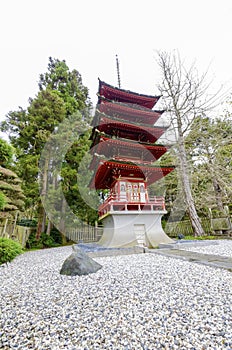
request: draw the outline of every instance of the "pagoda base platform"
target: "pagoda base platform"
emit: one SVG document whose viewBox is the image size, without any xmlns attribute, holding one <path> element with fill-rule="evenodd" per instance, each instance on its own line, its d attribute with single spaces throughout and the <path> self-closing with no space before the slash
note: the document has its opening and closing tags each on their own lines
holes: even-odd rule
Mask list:
<svg viewBox="0 0 232 350">
<path fill-rule="evenodd" d="M 142 246 L 150 248 L 156 247 L 160 244 L 175 243 L 172 239 L 168 237 L 162 228 L 161 221 L 161 217 L 167 212 L 163 210 L 152 211 L 118 211 L 108 212 L 101 220 L 104 226 L 102 238 L 98 242 L 101 246 L 110 247 L 110 248 L 123 247 Z"/>
</svg>

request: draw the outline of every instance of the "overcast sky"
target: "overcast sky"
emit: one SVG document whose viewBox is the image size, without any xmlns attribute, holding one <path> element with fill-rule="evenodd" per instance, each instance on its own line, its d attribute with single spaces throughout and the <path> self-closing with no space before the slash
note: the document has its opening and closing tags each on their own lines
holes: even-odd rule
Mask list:
<svg viewBox="0 0 232 350">
<path fill-rule="evenodd" d="M 0 57 L 1 79 L 0 87 L 1 91 L 0 118 L 2 120 L 8 111 L 27 106 L 29 97 L 34 97 L 38 90 L 38 82 L 39 74 L 46 72 L 49 56 L 60 59 L 64 59 L 71 70 L 75 68 L 81 73 L 84 84 L 89 88 L 91 100 L 96 104 L 96 94 L 98 87 L 98 77 L 110 84 L 117 85 L 115 54 L 119 55 L 122 88 L 128 89 L 142 93 L 156 94 L 159 74 L 155 59 L 155 50 L 168 50 L 179 49 L 181 56 L 190 61 L 196 60 L 200 71 L 205 71 L 210 63 L 210 75 L 214 77 L 215 85 L 226 84 L 232 87 L 232 51 L 231 47 L 232 21 L 232 0 L 215 1 L 211 0 L 174 0 L 157 1 L 153 0 L 134 1 L 128 0 L 107 1 L 103 0 L 68 0 L 64 1 L 56 0 L 6 0 L 0 2 L 1 53 Z"/>
</svg>

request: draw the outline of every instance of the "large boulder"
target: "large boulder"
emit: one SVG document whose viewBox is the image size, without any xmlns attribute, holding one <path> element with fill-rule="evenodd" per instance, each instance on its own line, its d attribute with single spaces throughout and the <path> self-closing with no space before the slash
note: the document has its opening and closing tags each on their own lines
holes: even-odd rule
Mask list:
<svg viewBox="0 0 232 350">
<path fill-rule="evenodd" d="M 102 265 L 101 265 L 91 258 L 82 250 L 76 246 L 73 246 L 73 252 L 64 262 L 60 271 L 60 274 L 64 275 L 73 276 L 87 275 L 88 274 L 97 272 L 98 270 L 102 268 Z"/>
</svg>

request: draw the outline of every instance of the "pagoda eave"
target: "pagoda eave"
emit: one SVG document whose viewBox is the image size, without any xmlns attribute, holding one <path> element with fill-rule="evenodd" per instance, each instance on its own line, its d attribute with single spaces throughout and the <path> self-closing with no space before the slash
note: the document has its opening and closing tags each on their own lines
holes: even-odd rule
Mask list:
<svg viewBox="0 0 232 350">
<path fill-rule="evenodd" d="M 104 82 L 99 79 L 99 96 L 103 96 L 107 99 L 112 100 L 119 102 L 133 103 L 147 108 L 152 109 L 157 102 L 161 96 L 154 96 L 139 94 L 138 93 L 127 90 L 120 89 L 116 87 L 110 85 Z M 100 100 L 99 98 L 99 102 L 100 104 Z"/>
<path fill-rule="evenodd" d="M 123 120 L 118 121 L 114 120 L 104 117 L 99 121 L 99 125 L 97 126 L 97 130 L 106 134 L 116 137 L 128 139 L 137 141 L 153 143 L 157 141 L 164 133 L 169 127 L 155 126 L 157 127 L 151 127 L 125 123 Z M 96 128 L 95 126 L 89 139 L 94 139 L 94 135 Z M 95 144 L 93 142 L 92 146 Z"/>
<path fill-rule="evenodd" d="M 112 101 L 102 100 L 101 98 L 100 102 L 101 102 L 97 107 L 97 111 L 99 111 L 99 113 L 103 113 L 108 116 L 120 118 L 126 120 L 134 121 L 138 123 L 143 123 L 147 124 L 154 125 L 160 117 L 164 112 L 164 110 L 151 110 L 147 108 L 135 105 L 131 105 L 123 103 Z M 93 122 L 94 123 L 95 119 Z"/>
<path fill-rule="evenodd" d="M 90 165 L 90 169 L 93 170 L 96 165 L 96 157 L 108 158 L 109 159 L 111 158 L 120 160 L 121 159 L 134 162 L 138 164 L 145 162 L 149 163 L 154 162 L 160 158 L 168 149 L 168 147 L 159 145 L 153 145 L 144 143 L 132 142 L 122 139 L 114 139 L 100 135 L 99 134 L 98 140 L 96 146 L 92 150 L 93 159 Z"/>
<path fill-rule="evenodd" d="M 112 187 L 112 183 L 118 178 L 122 177 L 126 177 L 132 180 L 135 178 L 140 179 L 144 181 L 146 180 L 148 185 L 152 184 L 170 173 L 170 172 L 174 170 L 174 167 L 158 167 L 142 165 L 140 166 L 134 164 L 130 164 L 125 162 L 107 161 L 103 161 L 101 160 L 98 167 L 95 173 L 90 184 L 90 188 L 101 189 L 109 189 Z"/>
<path fill-rule="evenodd" d="M 122 116 L 117 115 L 111 116 L 105 113 L 98 111 L 96 111 L 95 117 L 92 123 L 93 128 L 94 127 L 98 126 L 101 122 L 101 121 L 106 119 L 108 122 L 108 120 L 112 120 L 112 122 L 121 123 L 128 125 L 134 125 L 144 127 L 153 128 L 155 123 L 155 121 L 154 119 L 152 123 L 147 123 L 147 120 L 145 119 L 140 122 L 136 121 L 132 120 L 134 119 L 128 119 L 120 117 Z"/>
</svg>

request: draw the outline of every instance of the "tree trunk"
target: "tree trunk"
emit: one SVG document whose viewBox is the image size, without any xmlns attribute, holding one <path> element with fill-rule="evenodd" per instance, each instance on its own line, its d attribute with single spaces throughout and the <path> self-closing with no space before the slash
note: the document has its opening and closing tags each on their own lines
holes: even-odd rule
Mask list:
<svg viewBox="0 0 232 350">
<path fill-rule="evenodd" d="M 40 192 L 41 201 L 39 210 L 38 223 L 36 237 L 36 239 L 39 239 L 42 232 L 45 232 L 46 224 L 46 213 L 43 206 L 43 201 L 45 198 L 47 193 L 48 179 L 48 174 L 50 155 L 50 149 L 44 160 L 43 168 L 41 167 L 43 171 L 42 170 L 41 178 L 42 176 L 41 185 L 41 194 Z"/>
<path fill-rule="evenodd" d="M 216 204 L 219 211 L 222 212 L 224 211 L 224 208 L 221 196 L 221 189 L 219 184 L 218 183 L 218 182 L 214 176 L 212 179 L 212 180 L 215 196 Z"/>
<path fill-rule="evenodd" d="M 38 213 L 39 213 L 38 217 L 38 221 L 36 235 L 36 240 L 39 240 L 42 232 L 45 232 L 46 222 L 46 214 L 44 209 L 41 203 L 40 202 Z"/>
<path fill-rule="evenodd" d="M 62 245 L 66 245 L 67 243 L 67 239 L 66 234 L 65 236 L 62 232 L 61 234 L 62 238 Z"/>
<path fill-rule="evenodd" d="M 51 231 L 51 230 L 53 226 L 52 222 L 48 219 L 48 221 L 46 233 L 48 235 L 50 235 Z"/>
<path fill-rule="evenodd" d="M 191 191 L 188 169 L 187 164 L 187 157 L 185 149 L 184 140 L 182 134 L 179 138 L 178 142 L 179 150 L 178 154 L 180 165 L 180 175 L 183 187 L 183 190 L 188 213 L 194 233 L 195 236 L 200 236 L 204 235 L 204 231 L 200 222 L 195 206 Z"/>
<path fill-rule="evenodd" d="M 158 52 L 158 63 L 161 69 L 162 77 L 162 82 L 159 88 L 162 96 L 166 98 L 166 110 L 171 112 L 170 113 L 171 120 L 178 136 L 177 145 L 179 149 L 178 156 L 180 164 L 180 177 L 182 182 L 185 199 L 189 216 L 195 235 L 203 235 L 204 233 L 200 220 L 197 214 L 191 191 L 189 176 L 187 165 L 187 159 L 184 140 L 184 135 L 189 129 L 198 116 L 202 116 L 211 109 L 214 107 L 212 101 L 218 99 L 217 93 L 208 97 L 206 94 L 209 86 L 206 80 L 206 73 L 199 76 L 196 68 L 194 64 L 187 68 L 186 68 L 184 63 L 180 58 L 179 54 L 170 54 L 166 52 Z"/>
<path fill-rule="evenodd" d="M 59 230 L 62 236 L 62 243 L 63 245 L 67 243 L 67 239 L 65 233 L 65 219 L 64 221 L 66 210 L 66 201 L 63 197 L 62 201 L 61 212 L 61 218 L 59 228 Z"/>
</svg>

